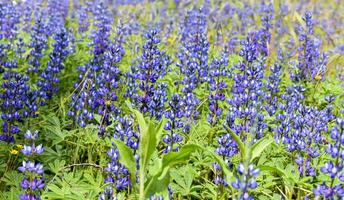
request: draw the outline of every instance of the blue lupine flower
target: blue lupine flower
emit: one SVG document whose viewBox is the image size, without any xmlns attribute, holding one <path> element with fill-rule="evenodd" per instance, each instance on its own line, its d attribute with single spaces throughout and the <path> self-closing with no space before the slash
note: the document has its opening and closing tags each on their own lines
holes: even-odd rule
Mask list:
<svg viewBox="0 0 344 200">
<path fill-rule="evenodd" d="M 263 2 L 259 10 L 261 13 L 262 28 L 257 32 L 260 34 L 259 46 L 259 50 L 262 55 L 267 56 L 269 55 L 269 45 L 271 38 L 270 28 L 271 30 L 273 27 L 272 22 L 273 18 L 274 8 L 272 4 L 266 5 Z"/>
<path fill-rule="evenodd" d="M 114 198 L 113 192 L 114 194 L 114 192 L 112 187 L 107 187 L 103 190 L 105 191 L 101 193 L 99 197 L 99 200 L 117 200 L 117 198 Z"/>
<path fill-rule="evenodd" d="M 137 66 L 132 66 L 131 71 L 126 74 L 129 87 L 127 91 L 126 90 L 126 95 L 130 97 L 141 112 L 146 113 L 148 112 L 153 117 L 160 119 L 162 116 L 164 109 L 164 105 L 167 100 L 166 85 L 158 82 L 166 75 L 169 66 L 171 62 L 168 56 L 163 52 L 159 50 L 158 45 L 160 41 L 157 30 L 154 29 L 147 32 L 145 36 L 147 40 L 143 46 L 142 53 L 141 57 L 137 60 Z"/>
<path fill-rule="evenodd" d="M 38 162 L 32 160 L 34 156 L 42 154 L 44 150 L 42 144 L 36 146 L 35 141 L 38 137 L 38 130 L 33 133 L 28 129 L 25 134 L 25 139 L 29 141 L 31 145 L 24 145 L 24 147 L 21 151 L 27 158 L 23 161 L 22 165 L 18 169 L 20 172 L 25 174 L 25 175 L 20 185 L 24 191 L 19 197 L 21 199 L 27 199 L 25 198 L 34 199 L 40 199 L 39 192 L 40 194 L 40 190 L 43 190 L 45 186 L 45 182 L 43 165 Z"/>
<path fill-rule="evenodd" d="M 1 64 L 6 70 L 2 75 L 3 82 L 1 86 L 3 89 L 0 95 L 0 107 L 2 112 L 1 116 L 3 125 L 2 128 L 3 133 L 0 137 L 0 141 L 1 140 L 8 142 L 14 142 L 14 134 L 17 134 L 21 132 L 20 126 L 23 122 L 25 118 L 36 117 L 38 108 L 37 105 L 37 91 L 31 89 L 28 82 L 29 81 L 29 77 L 18 72 L 18 63 L 17 59 L 21 57 L 20 53 L 13 58 L 9 58 L 8 51 L 10 50 L 10 46 L 5 44 L 1 44 L 0 49 Z M 22 51 L 22 44 L 15 45 L 14 51 Z"/>
<path fill-rule="evenodd" d="M 256 134 L 252 137 L 258 139 L 263 136 L 266 125 L 264 121 L 264 115 L 258 111 L 262 109 L 263 103 L 263 84 L 262 80 L 263 76 L 263 70 L 265 66 L 262 59 L 258 59 L 260 55 L 257 49 L 257 42 L 253 32 L 251 33 L 247 39 L 241 42 L 243 46 L 240 53 L 244 60 L 235 66 L 235 72 L 233 73 L 234 83 L 232 89 L 232 96 L 229 100 L 230 107 L 228 115 L 227 114 L 226 124 L 243 139 L 247 137 L 244 135 L 250 132 Z M 240 119 L 240 123 L 235 122 Z"/>
<path fill-rule="evenodd" d="M 229 75 L 229 71 L 226 69 L 228 65 L 228 59 L 224 53 L 221 58 L 222 59 L 214 59 L 209 69 L 208 83 L 210 88 L 210 94 L 208 98 L 209 104 L 209 108 L 210 112 L 208 115 L 207 121 L 213 126 L 217 123 L 223 112 L 223 108 L 221 108 L 220 103 L 220 102 L 224 102 L 226 98 L 225 94 L 225 90 L 226 90 L 228 86 L 226 82 L 226 77 L 230 76 Z"/>
<path fill-rule="evenodd" d="M 119 163 L 119 154 L 118 150 L 111 149 L 108 153 L 109 157 L 111 158 L 111 162 L 110 162 L 105 170 L 109 175 L 108 176 L 105 180 L 105 183 L 112 183 L 116 189 L 120 191 L 122 190 L 126 190 L 131 184 L 129 176 L 129 172 L 125 166 Z"/>
<path fill-rule="evenodd" d="M 253 165 L 251 164 L 247 167 L 245 167 L 243 163 L 239 163 L 238 168 L 237 167 L 238 175 L 233 183 L 232 181 L 232 187 L 240 191 L 238 197 L 240 198 L 235 198 L 233 199 L 242 200 L 251 200 L 255 199 L 253 197 L 249 195 L 249 191 L 256 188 L 258 184 L 257 183 L 255 179 L 259 174 L 259 169 L 255 169 Z"/>
<path fill-rule="evenodd" d="M 41 59 L 43 56 L 44 51 L 47 47 L 48 38 L 47 35 L 46 30 L 47 32 L 46 26 L 42 18 L 38 17 L 38 19 L 36 19 L 34 27 L 32 28 L 31 35 L 31 42 L 28 46 L 33 49 L 30 52 L 30 58 L 29 62 L 30 66 L 28 70 L 29 73 L 39 73 L 41 70 Z"/>
<path fill-rule="evenodd" d="M 113 104 L 117 99 L 116 89 L 118 88 L 119 76 L 120 72 L 117 65 L 121 60 L 124 54 L 124 50 L 122 46 L 123 39 L 121 35 L 123 31 L 118 31 L 118 39 L 113 42 L 110 40 L 111 22 L 110 14 L 106 9 L 104 4 L 102 3 L 96 5 L 94 12 L 95 22 L 96 29 L 92 33 L 93 59 L 87 65 L 79 67 L 79 82 L 74 85 L 78 93 L 73 93 L 71 105 L 73 109 L 68 113 L 82 128 L 94 120 L 94 115 L 97 114 L 101 116 L 101 122 L 99 126 L 99 135 L 101 136 L 105 134 L 105 129 L 110 123 L 111 116 L 119 116 L 120 110 Z"/>
<path fill-rule="evenodd" d="M 59 89 L 58 85 L 60 81 L 58 75 L 63 68 L 64 68 L 63 63 L 64 59 L 66 58 L 69 53 L 68 47 L 69 43 L 68 35 L 67 34 L 66 30 L 63 29 L 58 33 L 54 36 L 55 42 L 53 46 L 54 47 L 53 52 L 49 55 L 50 59 L 48 63 L 47 62 L 47 66 L 44 70 L 41 75 L 42 80 L 39 80 L 37 84 L 40 88 L 39 93 L 40 91 L 40 97 L 42 98 L 43 102 L 41 103 L 46 103 L 43 101 L 47 100 L 51 99 L 53 95 L 57 93 Z"/>
<path fill-rule="evenodd" d="M 184 124 L 183 120 L 185 115 L 184 107 L 185 109 L 185 104 L 183 100 L 178 94 L 174 94 L 169 102 L 169 107 L 165 112 L 165 116 L 168 120 L 164 128 L 165 130 L 169 131 L 169 134 L 167 134 L 163 137 L 163 141 L 167 146 L 165 150 L 166 153 L 172 151 L 178 151 L 180 143 L 183 141 L 183 137 L 181 135 L 182 130 L 183 132 Z"/>
<path fill-rule="evenodd" d="M 180 50 L 177 55 L 179 59 L 179 63 L 177 63 L 181 74 L 183 75 L 183 79 L 180 83 L 182 84 L 182 91 L 184 94 L 183 99 L 186 105 L 186 110 L 187 124 L 184 131 L 187 132 L 190 130 L 189 126 L 194 120 L 198 118 L 199 112 L 197 111 L 197 107 L 200 102 L 198 98 L 193 92 L 199 85 L 207 80 L 208 70 L 208 57 L 209 43 L 207 38 L 206 19 L 206 13 L 204 8 L 200 9 L 193 9 L 187 13 L 181 28 L 181 46 Z"/>
<path fill-rule="evenodd" d="M 257 48 L 257 39 L 254 33 L 250 33 L 247 39 L 241 42 L 242 48 L 240 54 L 244 60 L 240 62 L 234 67 L 233 72 L 234 83 L 232 87 L 232 95 L 228 101 L 231 106 L 227 115 L 224 127 L 227 131 L 234 131 L 242 140 L 246 140 L 248 138 L 254 142 L 258 139 L 262 137 L 267 126 L 264 120 L 264 114 L 257 112 L 261 110 L 264 102 L 263 95 L 264 95 L 263 88 L 263 81 L 262 83 L 264 65 Z M 232 164 L 230 159 L 236 154 L 238 153 L 238 147 L 236 143 L 229 133 L 220 136 L 218 141 L 219 145 L 216 151 L 227 162 L 230 167 Z M 222 177 L 218 176 L 217 179 L 225 179 Z M 249 136 L 250 132 L 253 134 Z"/>
<path fill-rule="evenodd" d="M 206 28 L 206 17 L 204 9 L 194 9 L 188 12 L 183 24 L 182 28 L 181 39 L 182 46 L 180 51 L 177 55 L 180 61 L 178 64 L 181 73 L 185 76 L 183 82 L 186 92 L 190 92 L 194 90 L 200 82 L 202 82 L 206 77 L 208 73 L 208 55 L 209 43 L 207 39 Z"/>
<path fill-rule="evenodd" d="M 64 27 L 65 19 L 68 14 L 69 4 L 69 0 L 49 0 L 48 3 L 46 11 L 49 13 L 48 18 L 47 26 L 46 26 L 48 35 L 52 35 L 57 33 L 61 31 L 60 28 L 60 27 Z"/>
<path fill-rule="evenodd" d="M 324 141 L 323 133 L 328 131 L 328 122 L 332 120 L 333 118 L 331 107 L 321 110 L 303 105 L 302 101 L 304 98 L 303 94 L 304 90 L 301 86 L 294 86 L 287 88 L 286 93 L 281 96 L 283 101 L 279 106 L 281 112 L 277 116 L 278 125 L 275 129 L 276 135 L 275 137 L 279 142 L 281 138 L 283 142 L 286 146 L 288 151 L 292 152 L 296 152 L 297 155 L 295 161 L 299 168 L 300 177 L 307 176 L 316 176 L 315 169 L 312 163 L 312 160 L 320 155 L 320 148 Z"/>
<path fill-rule="evenodd" d="M 278 107 L 277 103 L 279 98 L 278 94 L 280 91 L 279 86 L 281 79 L 281 73 L 282 67 L 280 63 L 275 63 L 270 69 L 271 74 L 269 76 L 266 84 L 266 88 L 265 97 L 266 103 L 265 108 L 269 115 L 272 116 L 275 114 Z"/>
<path fill-rule="evenodd" d="M 24 56 L 23 55 L 26 51 L 24 42 L 23 38 L 19 38 L 17 43 L 16 44 L 16 53 L 19 59 L 20 59 Z"/>
<path fill-rule="evenodd" d="M 164 200 L 163 196 L 151 195 L 149 199 L 150 200 Z"/>
<path fill-rule="evenodd" d="M 0 140 L 8 142 L 14 142 L 14 134 L 18 134 L 20 131 L 20 124 L 24 118 L 29 117 L 29 113 L 26 106 L 28 101 L 29 101 L 28 96 L 30 92 L 29 84 L 27 84 L 28 78 L 27 76 L 17 73 L 8 71 L 4 73 L 3 77 L 4 81 L 1 87 L 5 90 L 0 94 L 0 100 L 1 104 L 0 105 L 2 112 L 1 117 L 3 121 L 2 131 L 3 135 L 0 135 Z"/>
<path fill-rule="evenodd" d="M 224 177 L 221 166 L 217 163 L 215 163 L 213 164 L 214 174 L 214 182 L 217 186 L 218 185 L 228 186 L 228 184 L 225 178 Z"/>
<path fill-rule="evenodd" d="M 132 184 L 130 180 L 129 170 L 123 165 L 119 163 L 119 159 L 120 155 L 115 145 L 108 151 L 108 157 L 112 160 L 108 164 L 107 168 L 105 170 L 108 174 L 107 178 L 105 179 L 105 183 L 112 183 L 111 189 L 113 187 L 118 191 L 122 191 L 128 189 Z M 115 139 L 119 139 L 125 143 L 129 147 L 133 150 L 134 154 L 137 155 L 137 151 L 139 146 L 139 134 L 134 129 L 133 124 L 133 120 L 128 117 L 119 118 L 119 122 L 115 128 L 115 132 L 113 136 Z M 108 189 L 103 192 L 104 196 L 105 194 Z M 139 163 L 138 160 L 137 158 L 137 163 Z"/>
<path fill-rule="evenodd" d="M 320 50 L 321 45 L 321 41 L 313 36 L 313 18 L 312 13 L 306 12 L 302 19 L 306 24 L 306 31 L 301 26 L 296 29 L 299 36 L 299 42 L 302 44 L 298 48 L 298 63 L 296 67 L 296 72 L 291 74 L 292 78 L 296 81 L 303 80 L 324 80 L 324 74 L 326 70 L 326 66 L 328 61 L 328 55 L 325 53 L 321 53 Z"/>
<path fill-rule="evenodd" d="M 36 147 L 33 143 L 32 146 L 24 145 L 22 151 L 21 149 L 21 153 L 25 155 L 26 156 L 36 154 L 38 155 L 43 153 L 44 151 L 43 145 L 41 144 L 37 146 Z"/>
<path fill-rule="evenodd" d="M 21 194 L 19 197 L 20 200 L 40 200 L 42 199 L 34 194 Z"/>
<path fill-rule="evenodd" d="M 230 160 L 230 158 L 231 158 L 238 153 L 238 148 L 237 144 L 230 134 L 224 134 L 218 139 L 218 143 L 219 147 L 216 149 L 216 153 L 222 157 L 223 159 L 227 164 L 229 168 L 233 168 L 233 165 Z M 222 171 L 222 169 L 218 163 L 214 163 L 213 165 L 214 171 L 214 183 L 217 185 L 222 185 L 227 186 L 227 182 Z"/>
<path fill-rule="evenodd" d="M 44 180 L 42 179 L 36 179 L 36 178 L 31 182 L 26 178 L 24 178 L 21 183 L 21 186 L 24 190 L 29 189 L 33 190 L 33 191 L 37 190 L 42 189 L 45 187 Z"/>
<path fill-rule="evenodd" d="M 233 139 L 231 135 L 230 134 L 226 134 L 222 136 L 218 139 L 219 146 L 216 150 L 216 153 L 224 158 L 225 162 L 227 158 L 231 158 L 232 157 L 238 153 L 237 144 Z"/>
<path fill-rule="evenodd" d="M 2 3 L 4 2 L 0 3 L 0 39 L 6 38 L 10 39 L 14 39 L 16 37 L 17 33 L 18 25 L 20 22 L 20 14 L 17 7 L 12 4 L 12 2 L 10 2 Z"/>
<path fill-rule="evenodd" d="M 43 165 L 39 163 L 37 163 L 30 161 L 23 161 L 22 166 L 18 168 L 19 171 L 23 173 L 28 172 L 38 174 L 40 175 L 43 174 L 44 170 L 43 172 Z"/>
<path fill-rule="evenodd" d="M 331 179 L 331 184 L 322 183 L 315 189 L 313 191 L 316 197 L 323 197 L 327 199 L 335 199 L 344 197 L 344 190 L 343 186 L 340 182 L 344 182 L 343 162 L 344 156 L 344 152 L 343 148 L 344 142 L 344 118 L 336 118 L 336 126 L 333 127 L 330 134 L 332 141 L 327 148 L 326 151 L 327 154 L 331 155 L 332 159 L 326 162 L 324 166 L 320 170 L 323 174 L 328 175 Z M 340 181 L 337 185 L 336 179 Z"/>
<path fill-rule="evenodd" d="M 275 134 L 276 132 L 275 138 L 277 142 L 280 142 L 285 135 L 289 134 L 292 128 L 292 120 L 293 122 L 292 116 L 293 118 L 295 117 L 294 112 L 299 107 L 301 107 L 301 102 L 304 98 L 303 94 L 304 90 L 304 88 L 299 86 L 292 86 L 287 88 L 285 94 L 281 94 L 281 98 L 283 102 L 278 105 L 279 110 L 284 111 L 284 112 L 276 114 L 276 120 L 280 122 L 276 128 L 275 126 Z"/>
<path fill-rule="evenodd" d="M 128 146 L 134 150 L 138 150 L 139 144 L 139 136 L 137 132 L 133 129 L 133 121 L 131 118 L 125 117 L 123 117 L 119 119 L 119 123 L 118 124 L 115 128 L 115 132 L 114 137 L 116 139 L 121 139 L 121 140 L 126 142 L 127 146 Z"/>
<path fill-rule="evenodd" d="M 82 7 L 79 11 L 78 9 L 78 28 L 79 32 L 83 33 L 84 32 L 88 31 L 90 23 L 89 22 L 89 18 L 86 8 Z"/>
</svg>

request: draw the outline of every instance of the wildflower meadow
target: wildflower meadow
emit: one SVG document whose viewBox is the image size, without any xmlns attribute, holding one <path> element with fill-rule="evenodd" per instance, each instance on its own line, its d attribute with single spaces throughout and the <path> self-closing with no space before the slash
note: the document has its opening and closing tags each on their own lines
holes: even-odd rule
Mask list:
<svg viewBox="0 0 344 200">
<path fill-rule="evenodd" d="M 0 200 L 209 200 L 303 200 L 344 199 L 344 2 L 340 0 L 112 0 L 0 0 Z"/>
</svg>

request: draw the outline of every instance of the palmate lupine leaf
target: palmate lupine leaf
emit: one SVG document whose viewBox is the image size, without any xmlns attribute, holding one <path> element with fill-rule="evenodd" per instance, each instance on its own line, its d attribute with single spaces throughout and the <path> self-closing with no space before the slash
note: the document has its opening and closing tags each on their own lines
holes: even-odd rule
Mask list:
<svg viewBox="0 0 344 200">
<path fill-rule="evenodd" d="M 169 183 L 170 171 L 171 168 L 176 165 L 179 164 L 187 162 L 189 160 L 192 153 L 198 150 L 202 150 L 202 147 L 198 145 L 194 144 L 186 144 L 177 152 L 170 152 L 164 155 L 161 160 L 160 162 L 161 166 L 159 171 L 151 178 L 149 179 L 146 187 L 145 188 L 145 197 L 148 197 L 161 189 L 166 190 L 167 187 Z"/>
</svg>

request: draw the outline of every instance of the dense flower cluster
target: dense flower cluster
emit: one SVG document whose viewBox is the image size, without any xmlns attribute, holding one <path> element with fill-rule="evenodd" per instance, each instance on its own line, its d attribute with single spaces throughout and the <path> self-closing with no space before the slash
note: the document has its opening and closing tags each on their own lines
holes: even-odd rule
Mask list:
<svg viewBox="0 0 344 200">
<path fill-rule="evenodd" d="M 20 14 L 15 6 L 12 5 L 7 3 L 2 3 L 1 1 L 0 6 L 0 39 L 6 38 L 13 39 L 16 37 L 17 33 L 18 25 L 20 21 Z"/>
<path fill-rule="evenodd" d="M 188 12 L 184 20 L 182 28 L 181 37 L 181 44 L 182 44 L 179 54 L 178 52 L 179 63 L 177 64 L 183 77 L 182 84 L 182 91 L 184 94 L 183 98 L 186 105 L 185 110 L 188 123 L 189 125 L 195 119 L 197 119 L 199 112 L 197 111 L 197 107 L 200 101 L 193 91 L 203 82 L 205 82 L 208 74 L 208 56 L 209 44 L 208 40 L 206 36 L 206 12 L 204 8 L 202 9 L 194 9 Z"/>
<path fill-rule="evenodd" d="M 336 178 L 341 182 L 344 182 L 343 163 L 343 158 L 344 152 L 343 148 L 344 140 L 344 118 L 336 118 L 336 126 L 333 127 L 330 134 L 332 141 L 326 149 L 326 153 L 330 155 L 332 159 L 325 163 L 325 164 L 321 169 L 322 173 L 329 176 L 331 180 L 330 184 L 323 183 L 318 186 L 314 191 L 315 196 L 319 197 L 323 197 L 327 199 L 331 199 L 342 198 L 344 195 L 344 189 L 342 183 L 337 183 Z"/>
<path fill-rule="evenodd" d="M 270 67 L 270 73 L 271 73 L 267 79 L 267 82 L 265 87 L 266 89 L 264 96 L 266 102 L 265 109 L 271 117 L 272 116 L 276 113 L 276 112 L 278 105 L 279 95 L 280 89 L 281 73 L 282 67 L 280 63 L 278 62 L 275 63 L 275 64 Z"/>
<path fill-rule="evenodd" d="M 61 30 L 60 32 L 56 34 L 54 38 L 55 42 L 53 46 L 53 51 L 50 55 L 50 59 L 46 67 L 41 75 L 42 80 L 39 80 L 37 84 L 40 88 L 40 96 L 44 102 L 44 100 L 46 100 L 51 99 L 53 95 L 57 93 L 59 89 L 58 85 L 60 81 L 58 75 L 63 68 L 64 68 L 63 63 L 64 60 L 67 56 L 69 52 L 68 48 L 69 42 L 69 40 L 68 35 L 66 30 Z"/>
<path fill-rule="evenodd" d="M 264 115 L 258 112 L 263 106 L 264 100 L 263 81 L 262 83 L 263 75 L 263 68 L 264 66 L 261 60 L 258 60 L 259 54 L 257 47 L 258 47 L 257 39 L 255 33 L 252 33 L 246 40 L 241 41 L 242 47 L 240 54 L 243 58 L 243 61 L 236 65 L 233 72 L 234 83 L 232 87 L 232 95 L 228 101 L 231 106 L 229 109 L 224 126 L 227 131 L 233 131 L 240 136 L 243 141 L 249 139 L 254 142 L 254 141 L 264 136 L 264 130 L 268 127 L 264 120 Z M 230 160 L 238 151 L 238 147 L 231 135 L 228 133 L 219 137 L 218 142 L 219 146 L 216 151 L 226 161 L 229 166 L 233 166 Z M 215 176 L 215 183 L 226 185 L 227 183 L 221 174 L 221 168 L 216 164 L 215 172 L 219 172 Z"/>
<path fill-rule="evenodd" d="M 28 158 L 22 162 L 22 166 L 17 169 L 21 172 L 25 174 L 25 176 L 20 184 L 24 192 L 20 195 L 19 200 L 40 200 L 40 190 L 44 189 L 45 185 L 45 182 L 43 166 L 42 164 L 34 160 L 35 156 L 42 154 L 44 151 L 42 144 L 36 146 L 34 141 L 38 139 L 38 130 L 33 133 L 29 130 L 27 130 L 24 136 L 25 138 L 30 144 L 22 146 L 24 147 L 20 152 Z"/>
<path fill-rule="evenodd" d="M 42 71 L 41 66 L 41 59 L 44 55 L 44 51 L 47 47 L 48 38 L 47 35 L 47 28 L 42 16 L 37 16 L 37 18 L 33 27 L 31 31 L 31 39 L 32 37 L 29 47 L 33 49 L 30 52 L 30 58 L 29 62 L 30 66 L 28 70 L 29 73 L 34 73 L 38 74 Z"/>
<path fill-rule="evenodd" d="M 193 9 L 187 13 L 182 29 L 181 38 L 182 47 L 178 56 L 180 62 L 178 65 L 182 74 L 185 75 L 183 82 L 184 85 L 183 92 L 187 93 L 191 92 L 207 77 L 208 71 L 208 55 L 209 43 L 206 36 L 206 20 L 205 9 Z"/>
<path fill-rule="evenodd" d="M 276 115 L 276 118 L 279 122 L 275 130 L 277 134 L 276 137 L 281 137 L 282 141 L 290 152 L 298 152 L 295 161 L 299 168 L 300 176 L 316 176 L 315 168 L 312 164 L 312 160 L 320 155 L 319 150 L 325 139 L 323 133 L 328 131 L 328 124 L 333 118 L 332 109 L 331 107 L 327 107 L 322 110 L 319 110 L 315 108 L 306 106 L 301 103 L 304 98 L 303 94 L 304 88 L 295 86 L 293 87 L 287 88 L 287 93 L 282 95 L 282 99 L 286 103 L 280 103 L 279 108 L 284 111 Z"/>
<path fill-rule="evenodd" d="M 229 76 L 228 63 L 228 59 L 226 54 L 223 54 L 221 58 L 219 59 L 214 59 L 209 68 L 208 85 L 209 83 L 210 90 L 210 94 L 208 98 L 209 103 L 209 107 L 210 113 L 208 114 L 207 121 L 213 126 L 217 123 L 223 112 L 223 108 L 221 106 L 221 102 L 224 102 L 226 98 L 225 91 L 228 87 L 227 82 L 226 84 L 227 79 Z"/>
<path fill-rule="evenodd" d="M 97 114 L 101 116 L 100 133 L 99 131 L 100 136 L 105 134 L 105 127 L 110 124 L 111 115 L 116 115 L 121 111 L 113 104 L 117 99 L 116 89 L 118 88 L 119 76 L 119 72 L 117 64 L 120 62 L 124 54 L 124 50 L 122 46 L 122 40 L 115 40 L 113 43 L 110 39 L 111 23 L 110 15 L 102 3 L 96 6 L 94 13 L 96 19 L 95 24 L 97 28 L 92 35 L 93 41 L 91 45 L 93 48 L 93 59 L 87 65 L 79 67 L 79 82 L 75 84 L 75 88 L 80 93 L 75 93 L 72 98 L 73 100 L 72 104 L 73 110 L 69 112 L 69 116 L 73 117 L 80 126 L 83 127 L 89 122 L 94 121 L 94 115 Z M 122 30 L 120 27 L 117 35 L 118 39 L 122 37 Z"/>
<path fill-rule="evenodd" d="M 263 107 L 263 98 L 264 94 L 263 89 L 263 73 L 265 66 L 262 60 L 258 59 L 259 53 L 257 50 L 257 41 L 253 32 L 247 39 L 241 42 L 243 46 L 240 53 L 244 60 L 235 66 L 233 74 L 234 83 L 232 87 L 232 96 L 229 100 L 229 104 L 231 105 L 226 121 L 227 126 L 230 128 L 243 139 L 247 138 L 247 134 L 252 132 L 254 134 L 252 138 L 258 139 L 263 137 L 266 126 L 264 119 L 264 115 L 258 111 Z"/>
<path fill-rule="evenodd" d="M 78 31 L 82 33 L 88 31 L 90 23 L 89 20 L 87 9 L 84 7 L 82 7 L 78 12 L 78 17 L 79 21 L 78 22 Z"/>
<path fill-rule="evenodd" d="M 30 88 L 27 82 L 29 78 L 25 75 L 21 75 L 21 74 L 9 71 L 4 73 L 3 77 L 4 81 L 2 84 L 3 91 L 0 95 L 1 105 L 0 103 L 1 111 L 1 117 L 3 122 L 2 127 L 2 133 L 0 136 L 0 140 L 8 142 L 14 142 L 14 134 L 20 133 L 20 125 L 24 118 L 29 117 L 28 107 L 27 106 L 29 101 L 28 96 L 30 92 Z M 17 63 L 13 63 L 15 67 Z"/>
<path fill-rule="evenodd" d="M 68 15 L 69 4 L 69 0 L 49 0 L 48 3 L 46 12 L 50 13 L 49 18 L 47 23 L 47 27 L 48 35 L 52 35 L 57 33 L 61 31 L 60 28 L 64 26 L 66 16 Z"/>
<path fill-rule="evenodd" d="M 182 142 L 183 138 L 180 133 L 184 131 L 185 125 L 183 121 L 185 115 L 184 111 L 185 105 L 185 103 L 181 97 L 177 94 L 174 94 L 169 102 L 169 108 L 168 108 L 165 113 L 165 117 L 169 120 L 168 121 L 165 125 L 164 129 L 170 132 L 163 137 L 163 141 L 166 145 L 167 146 L 165 150 L 166 153 L 172 151 L 178 151 L 179 147 L 179 144 Z"/>
<path fill-rule="evenodd" d="M 108 151 L 107 155 L 111 160 L 105 170 L 108 174 L 107 178 L 105 179 L 105 183 L 112 183 L 102 194 L 100 199 L 107 197 L 109 198 L 113 196 L 113 188 L 116 191 L 122 191 L 128 189 L 131 185 L 130 177 L 128 169 L 122 164 L 119 163 L 119 152 L 115 145 L 113 145 L 113 148 Z M 119 139 L 124 142 L 127 146 L 131 148 L 136 156 L 136 160 L 138 165 L 138 159 L 137 152 L 139 145 L 139 135 L 135 130 L 133 126 L 133 120 L 128 117 L 123 117 L 119 119 L 119 122 L 115 128 L 115 131 L 113 136 L 115 139 Z"/>
<path fill-rule="evenodd" d="M 255 199 L 253 197 L 249 195 L 249 191 L 256 188 L 258 185 L 255 179 L 259 174 L 259 169 L 255 169 L 253 165 L 251 164 L 247 167 L 245 167 L 243 163 L 240 163 L 237 168 L 238 174 L 235 181 L 232 183 L 232 187 L 240 191 L 239 192 L 238 198 L 234 198 L 234 199 L 241 200 L 251 200 Z"/>
<path fill-rule="evenodd" d="M 131 71 L 126 74 L 130 86 L 127 90 L 126 95 L 130 97 L 141 112 L 145 113 L 149 112 L 152 117 L 159 119 L 162 117 L 164 110 L 164 105 L 167 100 L 166 85 L 167 84 L 159 83 L 159 80 L 163 78 L 166 74 L 168 70 L 168 67 L 171 63 L 169 57 L 163 52 L 159 49 L 158 45 L 160 42 L 160 40 L 157 29 L 149 30 L 145 35 L 146 40 L 143 46 L 142 51 L 142 55 L 137 62 L 137 66 L 132 66 Z"/>
<path fill-rule="evenodd" d="M 326 66 L 328 61 L 328 54 L 320 52 L 321 45 L 321 41 L 313 36 L 314 32 L 313 27 L 314 25 L 312 13 L 306 12 L 302 19 L 306 25 L 306 29 L 303 29 L 301 25 L 297 29 L 299 37 L 299 42 L 302 44 L 298 48 L 298 61 L 296 73 L 292 74 L 292 75 L 295 80 L 299 80 L 303 79 L 320 81 L 324 79 L 324 75 L 326 70 Z"/>
</svg>

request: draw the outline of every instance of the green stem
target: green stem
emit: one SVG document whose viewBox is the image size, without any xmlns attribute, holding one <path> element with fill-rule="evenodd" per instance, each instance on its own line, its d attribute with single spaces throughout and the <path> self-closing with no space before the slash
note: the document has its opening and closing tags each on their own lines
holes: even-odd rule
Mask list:
<svg viewBox="0 0 344 200">
<path fill-rule="evenodd" d="M 144 166 L 141 166 L 139 172 L 140 175 L 139 176 L 140 178 L 139 183 L 140 181 L 139 186 L 139 198 L 140 200 L 144 200 L 144 185 L 145 179 L 144 181 L 145 177 L 145 171 L 143 167 Z"/>
</svg>

